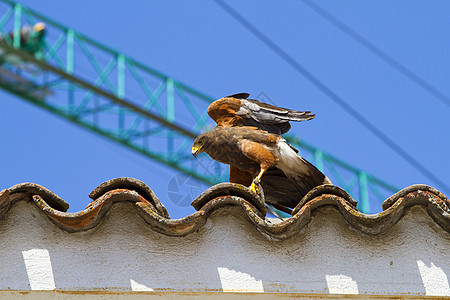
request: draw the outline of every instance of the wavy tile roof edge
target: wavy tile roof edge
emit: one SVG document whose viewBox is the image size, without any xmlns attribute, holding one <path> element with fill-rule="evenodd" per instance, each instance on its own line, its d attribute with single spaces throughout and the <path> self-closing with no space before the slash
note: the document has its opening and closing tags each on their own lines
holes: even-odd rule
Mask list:
<svg viewBox="0 0 450 300">
<path fill-rule="evenodd" d="M 325 205 L 331 205 L 338 211 L 349 225 L 358 231 L 365 234 L 374 235 L 385 232 L 397 223 L 408 208 L 417 205 L 424 207 L 429 216 L 446 231 L 450 233 L 450 202 L 448 198 L 436 189 L 426 185 L 413 185 L 399 191 L 384 201 L 382 206 L 384 210 L 376 215 L 367 215 L 358 211 L 356 207 L 357 202 L 344 190 L 334 185 L 324 185 L 316 187 L 307 194 L 303 198 L 293 211 L 293 217 L 278 223 L 270 223 L 265 220 L 266 207 L 259 197 L 245 187 L 237 184 L 223 183 L 211 187 L 194 200 L 192 204 L 198 211 L 181 219 L 171 219 L 166 209 L 153 192 L 145 183 L 133 178 L 121 177 L 103 183 L 88 195 L 94 200 L 84 210 L 74 213 L 67 213 L 68 205 L 65 201 L 50 191 L 39 185 L 31 183 L 22 183 L 0 192 L 0 218 L 4 217 L 11 207 L 19 201 L 31 201 L 40 209 L 59 227 L 70 232 L 85 231 L 98 225 L 114 203 L 121 202 L 129 202 L 134 203 L 138 213 L 153 230 L 169 236 L 184 236 L 196 231 L 204 225 L 209 215 L 215 210 L 226 205 L 234 205 L 240 207 L 248 218 L 261 233 L 271 238 L 279 240 L 287 239 L 296 234 L 308 224 L 311 219 L 311 212 Z"/>
</svg>

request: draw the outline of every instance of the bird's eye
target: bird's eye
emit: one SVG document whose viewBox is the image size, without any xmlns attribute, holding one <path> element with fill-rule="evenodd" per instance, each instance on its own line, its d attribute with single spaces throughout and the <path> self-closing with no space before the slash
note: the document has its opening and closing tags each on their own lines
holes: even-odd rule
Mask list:
<svg viewBox="0 0 450 300">
<path fill-rule="evenodd" d="M 202 140 L 199 140 L 198 143 L 199 144 L 201 145 L 202 144 Z"/>
</svg>

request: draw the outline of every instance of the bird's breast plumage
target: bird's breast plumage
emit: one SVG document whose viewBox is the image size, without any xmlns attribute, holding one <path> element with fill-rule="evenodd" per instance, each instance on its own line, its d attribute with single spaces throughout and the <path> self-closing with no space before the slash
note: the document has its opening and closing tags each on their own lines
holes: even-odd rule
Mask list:
<svg viewBox="0 0 450 300">
<path fill-rule="evenodd" d="M 232 165 L 242 170 L 247 170 L 259 167 L 259 164 L 245 156 L 240 148 L 240 141 L 248 139 L 257 142 L 267 141 L 273 140 L 273 138 L 270 134 L 257 130 L 245 127 L 234 127 L 232 128 L 217 128 L 212 132 L 211 143 L 205 151 L 210 157 L 219 162 Z"/>
</svg>

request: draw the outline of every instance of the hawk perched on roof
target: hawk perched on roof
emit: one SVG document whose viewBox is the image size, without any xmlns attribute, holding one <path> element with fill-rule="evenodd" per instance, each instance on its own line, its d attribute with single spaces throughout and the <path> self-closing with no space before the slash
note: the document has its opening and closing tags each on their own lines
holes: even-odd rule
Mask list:
<svg viewBox="0 0 450 300">
<path fill-rule="evenodd" d="M 192 151 L 194 156 L 201 152 L 206 152 L 209 156 L 215 160 L 235 167 L 242 171 L 247 172 L 252 176 L 253 180 L 249 188 L 256 192 L 256 186 L 260 181 L 265 172 L 270 168 L 274 167 L 282 171 L 289 180 L 294 186 L 297 191 L 295 199 L 287 199 L 282 198 L 275 201 L 265 201 L 270 204 L 274 203 L 293 208 L 298 203 L 305 194 L 318 185 L 327 184 L 331 184 L 331 182 L 327 177 L 311 164 L 303 158 L 281 137 L 275 134 L 260 130 L 254 127 L 247 126 L 224 128 L 218 127 L 214 130 L 203 134 L 197 137 L 193 144 Z M 265 195 L 270 195 L 265 188 L 263 179 L 262 184 Z M 286 183 L 273 188 L 283 189 Z M 294 200 L 295 205 L 289 202 Z"/>
<path fill-rule="evenodd" d="M 230 165 L 230 182 L 238 183 L 248 186 L 256 192 L 256 186 L 260 181 L 264 192 L 266 202 L 283 211 L 290 212 L 289 208 L 294 208 L 305 194 L 316 186 L 323 184 L 331 184 L 330 180 L 314 166 L 297 154 L 298 151 L 288 144 L 279 135 L 287 132 L 290 128 L 289 121 L 303 121 L 312 119 L 316 116 L 307 111 L 297 111 L 278 107 L 255 100 L 247 99 L 250 94 L 242 93 L 225 97 L 215 101 L 208 107 L 208 114 L 218 124 L 215 130 L 201 135 L 194 141 L 192 152 L 194 156 L 201 152 L 205 152 L 212 158 L 220 162 Z"/>
</svg>

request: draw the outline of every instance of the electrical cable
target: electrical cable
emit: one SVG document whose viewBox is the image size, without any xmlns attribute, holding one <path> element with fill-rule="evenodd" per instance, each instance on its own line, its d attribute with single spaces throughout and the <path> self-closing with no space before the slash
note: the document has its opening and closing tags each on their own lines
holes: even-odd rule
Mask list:
<svg viewBox="0 0 450 300">
<path fill-rule="evenodd" d="M 304 3 L 321 16 L 327 20 L 345 33 L 360 44 L 405 76 L 441 101 L 449 107 L 450 107 L 450 98 L 431 85 L 418 75 L 413 72 L 404 66 L 389 55 L 360 35 L 354 31 L 332 15 L 327 11 L 309 0 L 302 0 Z"/>
</svg>

